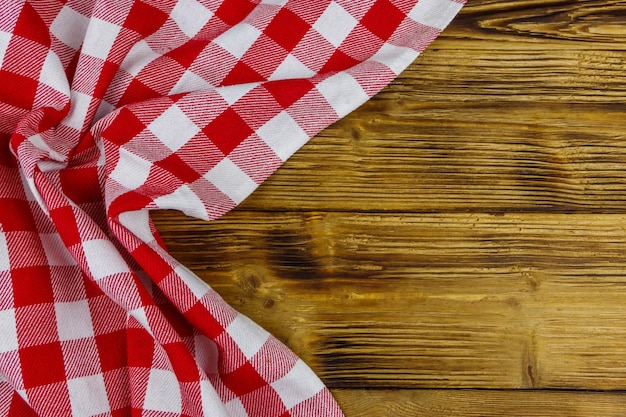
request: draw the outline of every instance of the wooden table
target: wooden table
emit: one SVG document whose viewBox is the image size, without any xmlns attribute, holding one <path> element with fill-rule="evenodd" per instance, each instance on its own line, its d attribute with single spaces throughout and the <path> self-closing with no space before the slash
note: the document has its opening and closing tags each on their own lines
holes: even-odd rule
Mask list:
<svg viewBox="0 0 626 417">
<path fill-rule="evenodd" d="M 313 139 L 239 208 L 214 222 L 205 223 L 169 213 L 155 215 L 155 220 L 173 254 L 213 286 L 228 302 L 269 330 L 302 357 L 330 387 L 347 416 L 622 416 L 626 410 L 626 357 L 626 1 L 524 0 L 470 0 L 460 16 L 400 78 L 373 100 Z"/>
</svg>

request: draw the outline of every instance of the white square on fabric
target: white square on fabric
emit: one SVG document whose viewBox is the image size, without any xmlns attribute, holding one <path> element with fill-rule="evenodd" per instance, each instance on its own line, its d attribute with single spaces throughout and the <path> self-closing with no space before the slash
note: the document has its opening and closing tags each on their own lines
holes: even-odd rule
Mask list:
<svg viewBox="0 0 626 417">
<path fill-rule="evenodd" d="M 160 56 L 160 55 L 153 50 L 145 40 L 141 40 L 132 47 L 124 59 L 120 67 L 122 69 L 126 71 L 133 76 L 137 76 L 141 70 L 147 66 L 151 62 Z"/>
<path fill-rule="evenodd" d="M 126 273 L 130 272 L 127 264 L 112 243 L 106 240 L 98 239 L 83 242 L 83 249 L 89 269 L 94 279 L 97 280 L 119 273 Z"/>
<path fill-rule="evenodd" d="M 73 340 L 95 336 L 88 303 L 86 300 L 72 302 L 58 302 L 54 304 L 56 315 L 58 332 L 60 341 Z"/>
<path fill-rule="evenodd" d="M 121 185 L 130 190 L 135 190 L 145 183 L 149 176 L 152 165 L 150 162 L 122 148 L 119 150 L 119 159 L 114 170 L 112 172 L 110 177 Z"/>
<path fill-rule="evenodd" d="M 454 16 L 459 12 L 463 5 L 459 3 L 449 0 L 419 0 L 419 1 L 410 12 L 408 16 L 417 22 L 425 25 L 443 30 L 449 23 Z"/>
<path fill-rule="evenodd" d="M 148 128 L 156 137 L 160 139 L 162 143 L 170 149 L 175 152 L 192 139 L 200 130 L 185 114 L 178 106 L 172 105 L 149 125 Z"/>
<path fill-rule="evenodd" d="M 269 333 L 243 315 L 239 314 L 228 326 L 226 330 L 241 350 L 247 359 L 251 359 L 261 348 L 270 337 Z"/>
<path fill-rule="evenodd" d="M 51 50 L 49 50 L 43 65 L 39 81 L 44 84 L 66 95 L 70 95 L 70 89 L 65 71 L 59 58 L 58 55 Z M 0 49 L 2 46 L 0 43 Z"/>
<path fill-rule="evenodd" d="M 69 252 L 57 233 L 51 233 L 49 234 L 39 234 L 48 263 L 51 266 L 71 266 L 76 265 L 76 262 Z"/>
<path fill-rule="evenodd" d="M 242 402 L 238 398 L 234 398 L 234 399 L 230 401 L 225 404 L 225 408 L 229 416 L 248 417 L 247 412 Z"/>
<path fill-rule="evenodd" d="M 50 26 L 50 32 L 62 42 L 71 48 L 77 50 L 83 42 L 90 20 L 89 18 L 77 12 L 70 7 L 64 6 Z"/>
<path fill-rule="evenodd" d="M 0 66 L 1 66 L 4 59 L 4 56 L 7 49 L 12 36 L 11 34 L 3 31 L 0 31 Z"/>
<path fill-rule="evenodd" d="M 94 118 L 94 122 L 100 120 L 100 119 L 114 111 L 116 107 L 108 102 L 104 100 L 101 100 L 97 110 L 96 111 Z"/>
<path fill-rule="evenodd" d="M 171 209 L 180 210 L 189 216 L 207 219 L 206 209 L 202 201 L 190 187 L 186 185 L 182 185 L 176 189 L 173 193 L 159 197 L 153 200 L 156 205 L 161 209 Z"/>
<path fill-rule="evenodd" d="M 197 334 L 194 338 L 195 356 L 196 361 L 202 370 L 207 374 L 218 374 L 219 350 L 215 342 L 209 338 L 201 334 Z"/>
<path fill-rule="evenodd" d="M 144 410 L 153 410 L 165 413 L 169 412 L 179 414 L 182 410 L 182 400 L 178 381 L 174 373 L 166 370 L 156 369 L 151 369 L 149 375 L 147 389 L 143 406 Z"/>
<path fill-rule="evenodd" d="M 18 349 L 18 343 L 16 322 L 15 313 L 16 312 L 12 309 L 0 311 L 0 336 L 0 354 Z"/>
<path fill-rule="evenodd" d="M 347 73 L 341 72 L 326 79 L 317 85 L 317 89 L 324 97 L 333 108 L 340 118 L 345 116 L 370 98 L 363 90 L 357 81 Z"/>
<path fill-rule="evenodd" d="M 245 53 L 259 37 L 261 33 L 258 29 L 248 24 L 242 23 L 232 29 L 226 31 L 212 41 L 237 58 L 240 59 Z"/>
<path fill-rule="evenodd" d="M 212 169 L 203 177 L 211 182 L 221 191 L 237 204 L 241 202 L 256 189 L 258 185 L 234 163 L 229 158 L 225 158 Z"/>
<path fill-rule="evenodd" d="M 323 383 L 317 378 L 306 364 L 299 359 L 287 375 L 271 384 L 278 394 L 285 405 L 287 410 L 302 402 L 312 397 L 324 389 Z"/>
<path fill-rule="evenodd" d="M 127 211 L 119 214 L 118 218 L 121 225 L 125 227 L 138 238 L 144 242 L 148 243 L 155 240 L 149 225 L 149 210 L 137 210 L 135 211 Z"/>
<path fill-rule="evenodd" d="M 219 395 L 218 395 L 210 381 L 202 380 L 204 381 L 200 381 L 200 388 L 202 407 L 203 414 L 206 416 L 221 417 L 230 417 L 234 415 L 227 412 Z"/>
<path fill-rule="evenodd" d="M 10 271 L 10 261 L 8 247 L 5 234 L 2 232 L 0 232 L 0 271 Z"/>
<path fill-rule="evenodd" d="M 212 89 L 212 85 L 204 79 L 193 72 L 189 70 L 186 70 L 172 89 L 169 93 L 171 95 L 199 90 L 204 89 Z"/>
<path fill-rule="evenodd" d="M 201 299 L 210 289 L 210 287 L 196 275 L 183 265 L 178 265 L 174 270 L 179 276 L 183 281 L 190 289 L 196 298 Z"/>
<path fill-rule="evenodd" d="M 121 29 L 119 26 L 97 18 L 92 18 L 86 33 L 82 49 L 82 53 L 104 60 L 106 60 Z"/>
<path fill-rule="evenodd" d="M 147 315 L 145 309 L 142 307 L 129 311 L 129 314 L 139 322 L 144 329 L 148 331 L 151 335 L 153 334 L 152 330 L 148 321 Z"/>
<path fill-rule="evenodd" d="M 282 62 L 276 69 L 269 78 L 269 80 L 277 80 L 299 78 L 310 78 L 316 73 L 310 69 L 291 54 L 288 54 Z"/>
<path fill-rule="evenodd" d="M 409 65 L 416 59 L 419 54 L 418 52 L 410 48 L 397 46 L 387 43 L 386 43 L 372 56 L 371 60 L 382 63 L 388 67 L 397 75 L 398 75 Z"/>
<path fill-rule="evenodd" d="M 255 82 L 256 83 L 252 83 L 236 84 L 231 86 L 217 87 L 216 91 L 228 104 L 232 106 L 236 102 L 242 97 L 260 84 Z"/>
<path fill-rule="evenodd" d="M 195 0 L 178 0 L 170 15 L 170 16 L 177 24 L 182 32 L 190 38 L 196 35 L 213 16 L 213 12 L 202 5 Z"/>
<path fill-rule="evenodd" d="M 61 123 L 80 131 L 83 128 L 92 98 L 91 96 L 74 90 L 71 91 L 70 108 L 68 115 Z"/>
<path fill-rule="evenodd" d="M 313 26 L 314 29 L 334 46 L 338 48 L 345 39 L 354 28 L 358 22 L 354 17 L 335 2 L 331 2 L 322 15 L 318 19 Z"/>
<path fill-rule="evenodd" d="M 68 380 L 67 383 L 73 417 L 88 417 L 106 413 L 110 411 L 109 401 L 108 401 L 105 383 L 102 374 L 87 376 Z"/>
<path fill-rule="evenodd" d="M 51 148 L 48 144 L 43 138 L 40 134 L 35 134 L 29 137 L 28 136 L 28 141 L 34 146 L 38 149 L 47 153 L 50 157 L 56 161 L 60 161 L 64 160 L 64 157 Z M 43 161 L 40 161 L 38 165 L 41 167 Z M 42 171 L 46 172 L 45 170 Z"/>
<path fill-rule="evenodd" d="M 276 154 L 282 161 L 286 161 L 290 156 L 309 140 L 309 136 L 305 132 L 286 111 L 282 111 L 257 130 L 257 134 Z"/>
</svg>

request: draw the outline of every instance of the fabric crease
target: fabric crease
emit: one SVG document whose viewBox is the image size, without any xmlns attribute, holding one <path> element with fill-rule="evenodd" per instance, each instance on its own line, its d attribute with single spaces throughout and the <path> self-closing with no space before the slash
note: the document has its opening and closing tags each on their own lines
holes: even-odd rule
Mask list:
<svg viewBox="0 0 626 417">
<path fill-rule="evenodd" d="M 372 97 L 415 59 L 461 9 L 464 0 L 369 0 L 357 2 L 338 0 L 159 0 L 10 1 L 0 12 L 0 416 L 294 416 L 343 416 L 329 391 L 308 366 L 276 338 L 225 303 L 211 287 L 169 255 L 150 218 L 150 210 L 173 209 L 206 220 L 216 219 L 240 203 L 310 138 Z"/>
</svg>

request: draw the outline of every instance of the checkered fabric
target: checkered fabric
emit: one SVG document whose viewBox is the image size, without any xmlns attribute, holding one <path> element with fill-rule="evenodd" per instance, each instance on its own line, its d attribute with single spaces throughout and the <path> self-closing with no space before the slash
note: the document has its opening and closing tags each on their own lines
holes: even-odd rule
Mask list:
<svg viewBox="0 0 626 417">
<path fill-rule="evenodd" d="M 144 0 L 35 0 L 2 2 L 0 22 L 0 414 L 12 416 L 341 416 L 340 410 L 323 384 L 299 358 L 264 330 L 226 304 L 215 291 L 169 255 L 149 218 L 149 210 L 174 209 L 205 220 L 216 218 L 236 206 L 314 134 L 359 106 L 399 74 L 440 32 L 461 7 L 463 0 Z"/>
</svg>

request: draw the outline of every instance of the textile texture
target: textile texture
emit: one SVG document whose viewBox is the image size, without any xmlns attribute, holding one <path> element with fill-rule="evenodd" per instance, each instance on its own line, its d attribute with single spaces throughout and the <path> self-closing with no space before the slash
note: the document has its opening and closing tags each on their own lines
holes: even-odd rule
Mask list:
<svg viewBox="0 0 626 417">
<path fill-rule="evenodd" d="M 464 0 L 158 0 L 36 0 L 3 2 L 0 19 L 0 414 L 14 416 L 342 416 L 341 411 L 322 382 L 286 347 L 247 318 L 233 310 L 210 287 L 169 255 L 150 220 L 149 210 L 174 209 L 202 219 L 214 219 L 236 206 L 314 134 L 366 101 L 401 72 L 434 39 L 460 9 Z"/>
</svg>

